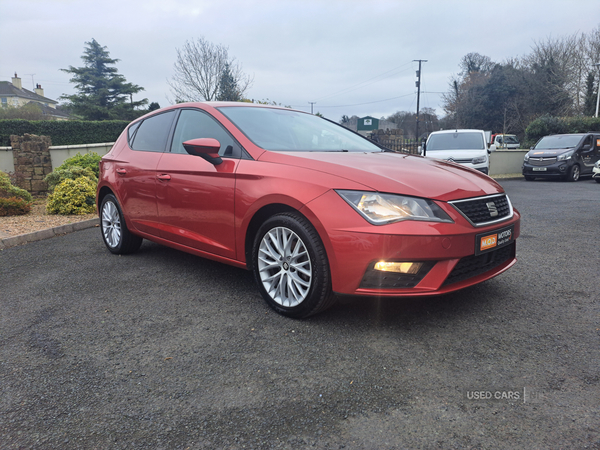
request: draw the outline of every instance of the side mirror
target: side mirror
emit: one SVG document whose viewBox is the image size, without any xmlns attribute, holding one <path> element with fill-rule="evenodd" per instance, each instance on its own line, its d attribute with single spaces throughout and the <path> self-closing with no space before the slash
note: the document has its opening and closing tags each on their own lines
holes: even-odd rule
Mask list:
<svg viewBox="0 0 600 450">
<path fill-rule="evenodd" d="M 497 148 L 495 144 L 491 144 L 488 150 L 488 153 L 492 153 L 490 152 L 495 151 L 497 150 Z"/>
<path fill-rule="evenodd" d="M 214 165 L 218 165 L 222 163 L 222 159 L 218 154 L 221 146 L 218 140 L 211 138 L 198 138 L 186 141 L 182 144 L 188 154 L 201 157 Z"/>
</svg>

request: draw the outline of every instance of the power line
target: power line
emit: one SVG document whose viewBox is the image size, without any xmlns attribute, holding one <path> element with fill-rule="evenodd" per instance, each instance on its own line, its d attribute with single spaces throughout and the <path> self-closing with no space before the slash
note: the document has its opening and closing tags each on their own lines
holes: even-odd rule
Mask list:
<svg viewBox="0 0 600 450">
<path fill-rule="evenodd" d="M 357 89 L 365 87 L 377 81 L 380 81 L 393 75 L 400 69 L 402 69 L 412 63 L 410 62 L 403 65 L 387 71 L 366 80 L 333 93 L 316 99 L 317 101 L 340 95 L 343 93 L 347 93 Z"/>
<path fill-rule="evenodd" d="M 412 94 L 407 94 L 400 96 L 389 98 L 387 99 L 361 103 L 344 105 L 332 105 L 320 106 L 320 108 L 336 108 L 345 107 L 358 106 L 376 103 L 380 103 L 405 97 L 414 95 L 414 93 L 410 93 Z M 304 107 L 301 105 L 290 105 L 295 108 L 299 108 Z M 307 102 L 310 103 L 317 103 L 315 102 Z"/>
</svg>

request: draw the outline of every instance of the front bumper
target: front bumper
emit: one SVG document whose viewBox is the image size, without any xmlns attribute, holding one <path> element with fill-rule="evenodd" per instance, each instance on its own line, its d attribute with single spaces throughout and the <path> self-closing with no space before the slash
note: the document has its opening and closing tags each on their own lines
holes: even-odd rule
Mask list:
<svg viewBox="0 0 600 450">
<path fill-rule="evenodd" d="M 567 161 L 560 161 L 550 165 L 540 166 L 536 166 L 526 163 L 523 164 L 522 173 L 525 176 L 537 177 L 560 178 L 566 177 L 568 173 L 570 167 Z"/>
<path fill-rule="evenodd" d="M 492 225 L 476 228 L 448 204 L 438 202 L 451 217 L 455 223 L 406 221 L 380 226 L 370 225 L 344 202 L 331 215 L 331 206 L 337 195 L 334 191 L 310 203 L 310 208 L 318 215 L 322 226 L 319 230 L 327 251 L 332 278 L 333 291 L 342 294 L 386 297 L 434 295 L 455 291 L 484 281 L 500 274 L 516 263 L 516 245 L 514 241 L 520 234 L 520 214 L 514 209 L 512 218 Z M 510 227 L 513 234 L 513 241 L 507 246 L 476 255 L 476 243 L 483 236 Z M 374 263 L 380 261 L 409 262 L 424 262 L 418 273 L 409 275 L 386 272 L 376 273 L 373 269 Z M 321 207 L 329 209 L 319 213 Z"/>
</svg>

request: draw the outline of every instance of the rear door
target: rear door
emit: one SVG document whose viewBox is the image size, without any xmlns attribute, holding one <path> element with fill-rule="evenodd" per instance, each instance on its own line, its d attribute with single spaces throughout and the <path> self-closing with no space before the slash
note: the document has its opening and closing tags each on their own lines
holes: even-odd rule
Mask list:
<svg viewBox="0 0 600 450">
<path fill-rule="evenodd" d="M 129 137 L 129 150 L 120 154 L 115 165 L 119 185 L 118 192 L 124 213 L 132 226 L 139 231 L 153 235 L 159 236 L 158 217 L 156 198 L 156 168 L 161 157 L 166 149 L 166 145 L 176 112 L 171 110 L 145 119 L 141 124 L 133 129 Z"/>
</svg>

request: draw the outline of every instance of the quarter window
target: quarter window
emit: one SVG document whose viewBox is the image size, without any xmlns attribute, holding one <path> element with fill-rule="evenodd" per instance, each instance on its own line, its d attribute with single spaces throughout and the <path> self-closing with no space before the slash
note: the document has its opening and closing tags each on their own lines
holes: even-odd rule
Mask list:
<svg viewBox="0 0 600 450">
<path fill-rule="evenodd" d="M 174 116 L 175 111 L 171 110 L 151 117 L 142 122 L 134 133 L 133 140 L 131 148 L 135 150 L 158 152 L 164 152 Z"/>
</svg>

